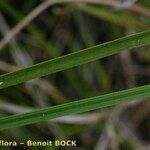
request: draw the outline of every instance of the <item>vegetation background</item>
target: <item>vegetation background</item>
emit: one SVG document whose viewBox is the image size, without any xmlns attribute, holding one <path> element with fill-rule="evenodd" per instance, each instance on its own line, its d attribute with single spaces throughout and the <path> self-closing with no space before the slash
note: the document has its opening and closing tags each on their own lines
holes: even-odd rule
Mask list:
<svg viewBox="0 0 150 150">
<path fill-rule="evenodd" d="M 6 45 L 0 51 L 0 74 L 13 71 L 19 68 L 25 67 L 79 50 L 138 32 L 149 29 L 150 23 L 150 1 L 146 0 L 126 0 L 122 1 L 116 0 L 100 0 L 90 1 L 82 0 L 82 2 L 70 3 L 60 3 L 43 10 L 30 24 L 25 25 L 25 28 Z M 94 62 L 38 79 L 26 82 L 26 83 L 0 90 L 0 117 L 26 112 L 39 108 L 43 108 L 52 106 L 76 100 L 130 88 L 143 85 L 150 83 L 150 55 L 149 46 L 133 49 L 130 51 L 125 51 L 119 54 Z M 25 141 L 29 139 L 39 141 L 68 139 L 77 140 L 77 147 L 73 148 L 63 148 L 66 149 L 91 150 L 148 150 L 150 147 L 150 124 L 149 120 L 150 108 L 150 101 L 140 101 L 127 103 L 113 107 L 98 110 L 87 113 L 64 117 L 45 122 L 7 130 L 0 132 L 0 139 L 15 140 L 19 142 Z M 19 22 L 28 14 L 38 6 L 42 5 L 46 1 L 34 0 L 0 0 L 0 33 L 1 39 Z M 37 147 L 36 149 L 61 149 L 56 147 L 50 148 L 46 147 L 44 148 Z M 29 148 L 20 145 L 19 149 L 25 150 Z M 16 149 L 11 147 L 5 149 Z"/>
</svg>

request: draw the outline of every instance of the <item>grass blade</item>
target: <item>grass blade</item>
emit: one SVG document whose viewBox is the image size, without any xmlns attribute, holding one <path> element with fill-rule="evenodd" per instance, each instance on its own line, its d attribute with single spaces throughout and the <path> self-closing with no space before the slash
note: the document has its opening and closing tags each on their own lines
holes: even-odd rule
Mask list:
<svg viewBox="0 0 150 150">
<path fill-rule="evenodd" d="M 150 97 L 150 85 L 145 85 L 147 86 L 143 86 L 126 90 L 121 91 L 108 94 L 100 96 L 89 98 L 77 101 L 64 104 L 56 106 L 50 108 L 42 109 L 27 113 L 16 115 L 14 115 L 0 119 L 0 130 L 8 129 L 10 128 L 22 126 L 35 123 L 40 121 L 44 121 L 67 115 L 75 114 L 97 109 L 104 107 L 112 106 L 120 103 L 129 101 L 142 98 Z"/>
<path fill-rule="evenodd" d="M 0 89 L 4 88 L 21 83 L 32 79 L 40 77 L 60 71 L 64 70 L 83 64 L 102 58 L 115 54 L 127 49 L 138 47 L 150 44 L 150 30 L 143 32 L 129 36 L 125 37 L 112 41 L 102 44 L 85 49 L 78 52 L 72 53 L 64 56 L 58 57 L 54 59 L 37 64 L 30 67 L 0 76 Z"/>
</svg>

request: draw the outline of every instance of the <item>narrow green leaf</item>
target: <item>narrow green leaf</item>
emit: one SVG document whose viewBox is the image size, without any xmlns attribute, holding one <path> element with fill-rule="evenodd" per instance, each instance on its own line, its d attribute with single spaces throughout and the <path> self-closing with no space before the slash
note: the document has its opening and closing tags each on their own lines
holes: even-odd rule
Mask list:
<svg viewBox="0 0 150 150">
<path fill-rule="evenodd" d="M 50 108 L 42 109 L 27 113 L 9 116 L 4 118 L 0 119 L 0 130 L 2 130 L 17 127 L 35 123 L 40 121 L 44 121 L 67 115 L 75 114 L 97 109 L 104 107 L 112 106 L 120 103 L 129 101 L 142 98 L 150 97 L 150 85 L 145 85 L 147 86 L 143 86 L 126 90 L 121 91 L 108 94 L 101 96 L 94 97 L 81 100 L 64 104 L 56 106 Z"/>
<path fill-rule="evenodd" d="M 138 47 L 150 44 L 150 30 L 143 32 L 129 36 L 125 37 L 112 41 L 102 44 L 85 49 L 80 51 L 63 56 L 47 61 L 31 66 L 31 67 L 20 70 L 0 76 L 0 89 L 5 88 L 9 86 L 15 85 L 29 80 L 43 76 L 54 73 L 74 67 L 83 64 L 102 58 L 115 54 L 127 49 Z"/>
</svg>

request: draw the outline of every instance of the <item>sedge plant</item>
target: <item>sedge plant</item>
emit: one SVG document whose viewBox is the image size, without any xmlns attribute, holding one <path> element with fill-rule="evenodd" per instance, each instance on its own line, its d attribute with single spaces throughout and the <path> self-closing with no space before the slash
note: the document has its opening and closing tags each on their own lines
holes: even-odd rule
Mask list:
<svg viewBox="0 0 150 150">
<path fill-rule="evenodd" d="M 95 46 L 76 52 L 50 60 L 34 65 L 30 67 L 6 74 L 0 76 L 0 89 L 4 89 L 4 88 L 16 85 L 30 80 L 51 74 L 71 68 L 99 59 L 112 55 L 122 52 L 122 51 L 143 46 L 150 44 L 150 30 L 146 31 L 122 38 L 102 44 Z M 93 110 L 118 104 L 129 101 L 143 98 L 150 97 L 150 85 L 146 85 L 139 87 L 125 90 L 104 95 L 95 97 L 88 98 L 81 100 L 64 104 L 58 105 L 50 108 L 40 109 L 32 112 L 16 115 L 5 117 L 0 119 L 0 130 L 8 129 L 10 128 L 17 127 L 48 120 L 67 115 L 79 113 Z"/>
</svg>

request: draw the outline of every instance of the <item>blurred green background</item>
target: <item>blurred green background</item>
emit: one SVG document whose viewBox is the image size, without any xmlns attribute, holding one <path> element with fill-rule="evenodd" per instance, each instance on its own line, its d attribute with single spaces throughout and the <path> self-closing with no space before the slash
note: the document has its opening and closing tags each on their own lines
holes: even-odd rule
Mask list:
<svg viewBox="0 0 150 150">
<path fill-rule="evenodd" d="M 87 3 L 65 3 L 52 6 L 42 12 L 0 51 L 0 75 L 21 68 L 73 52 L 98 44 L 99 44 L 138 32 L 149 29 L 150 25 L 150 0 L 126 0 L 122 1 L 117 0 L 113 1 L 109 0 L 110 4 L 102 0 L 95 4 Z M 43 108 L 85 98 L 143 85 L 150 83 L 150 51 L 148 46 L 131 50 L 84 65 L 48 76 L 21 84 L 16 86 L 0 90 L 0 117 L 21 113 L 33 110 L 37 108 Z M 143 101 L 132 102 L 87 113 L 64 117 L 49 121 L 8 130 L 0 132 L 0 139 L 11 140 L 15 140 L 19 142 L 23 142 L 29 139 L 38 141 L 67 139 L 77 140 L 77 147 L 72 148 L 66 147 L 51 147 L 31 147 L 21 146 L 17 148 L 23 150 L 34 149 L 41 150 L 56 149 L 67 150 L 71 149 L 84 150 L 148 150 L 150 147 L 150 122 L 149 118 L 150 112 L 150 102 L 143 99 Z M 44 1 L 36 0 L 0 0 L 0 37 L 1 39 L 29 13 Z M 1 149 L 16 150 L 16 147 L 2 148 Z M 122 5 L 117 5 L 120 1 Z"/>
</svg>

